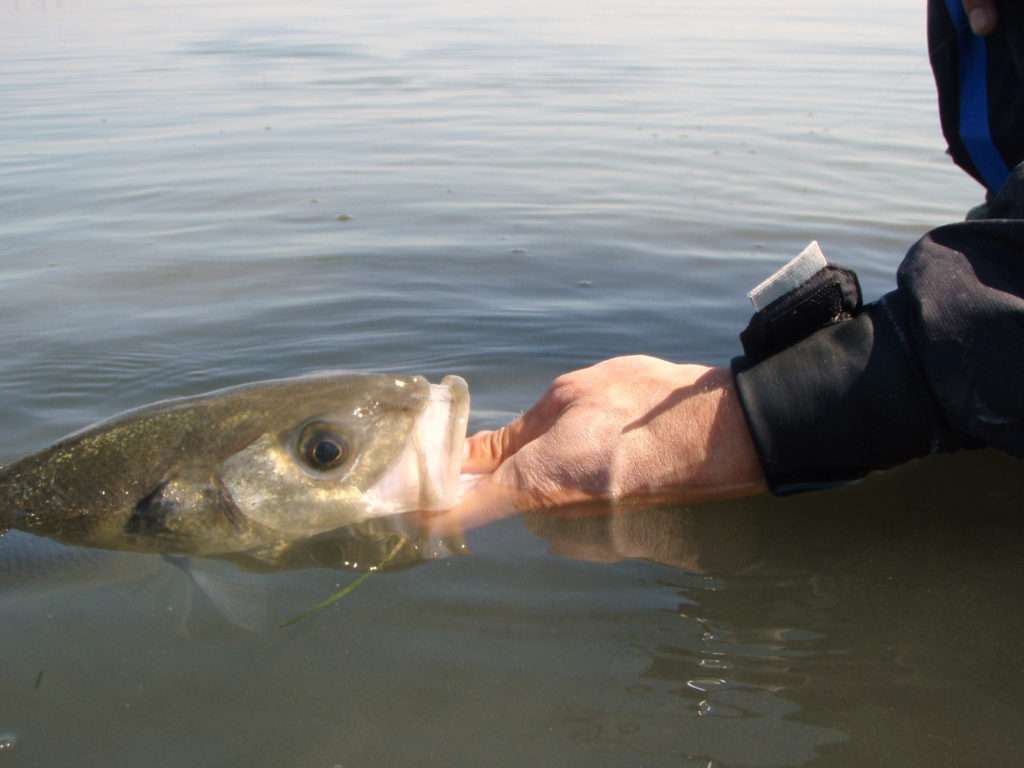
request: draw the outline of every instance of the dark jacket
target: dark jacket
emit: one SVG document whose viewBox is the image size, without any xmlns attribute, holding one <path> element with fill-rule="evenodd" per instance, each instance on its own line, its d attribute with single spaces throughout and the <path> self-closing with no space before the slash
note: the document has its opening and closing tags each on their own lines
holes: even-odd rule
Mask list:
<svg viewBox="0 0 1024 768">
<path fill-rule="evenodd" d="M 989 445 L 1024 458 L 1024 3 L 1002 3 L 998 30 L 984 40 L 971 34 L 959 0 L 930 0 L 929 5 L 929 47 L 938 89 L 942 126 L 954 161 L 988 188 L 986 203 L 973 211 L 969 221 L 936 228 L 912 246 L 898 271 L 897 289 L 876 302 L 808 328 L 802 339 L 753 364 L 750 355 L 733 362 L 737 388 L 771 489 L 779 494 L 849 482 L 872 470 L 892 466 L 929 453 Z"/>
</svg>

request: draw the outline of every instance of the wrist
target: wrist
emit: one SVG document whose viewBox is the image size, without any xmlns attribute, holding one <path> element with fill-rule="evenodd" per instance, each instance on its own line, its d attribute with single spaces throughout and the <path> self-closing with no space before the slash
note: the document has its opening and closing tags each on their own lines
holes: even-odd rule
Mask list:
<svg viewBox="0 0 1024 768">
<path fill-rule="evenodd" d="M 767 490 L 767 484 L 755 443 L 745 417 L 732 373 L 728 368 L 721 367 L 710 370 L 708 383 L 711 395 L 707 420 L 705 457 L 697 476 L 698 482 L 714 490 L 716 497 L 725 497 L 749 495 Z"/>
<path fill-rule="evenodd" d="M 648 438 L 654 454 L 650 463 L 653 467 L 662 466 L 665 476 L 647 478 L 646 487 L 653 492 L 673 488 L 684 492 L 687 498 L 697 500 L 737 497 L 763 492 L 767 487 L 757 451 L 743 412 L 731 372 L 728 368 L 685 365 L 677 365 L 672 377 L 676 381 L 669 399 L 675 401 L 669 419 L 652 419 Z"/>
</svg>

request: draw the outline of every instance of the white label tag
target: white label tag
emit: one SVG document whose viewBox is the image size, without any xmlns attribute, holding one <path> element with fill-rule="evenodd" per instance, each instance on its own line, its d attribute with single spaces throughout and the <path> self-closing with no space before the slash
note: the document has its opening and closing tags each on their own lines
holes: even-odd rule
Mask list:
<svg viewBox="0 0 1024 768">
<path fill-rule="evenodd" d="M 759 311 L 790 291 L 803 283 L 828 264 L 817 241 L 812 241 L 802 252 L 773 274 L 750 291 L 747 295 L 754 307 L 755 311 Z"/>
</svg>

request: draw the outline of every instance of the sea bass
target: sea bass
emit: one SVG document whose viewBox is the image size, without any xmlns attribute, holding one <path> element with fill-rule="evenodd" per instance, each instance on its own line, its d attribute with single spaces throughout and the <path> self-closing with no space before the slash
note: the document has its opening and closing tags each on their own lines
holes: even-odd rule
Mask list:
<svg viewBox="0 0 1024 768">
<path fill-rule="evenodd" d="M 420 376 L 365 374 L 323 374 L 244 385 L 198 396 L 161 402 L 125 413 L 67 437 L 52 446 L 0 470 L 0 524 L 74 544 L 115 548 L 208 555 L 264 551 L 267 559 L 305 539 L 368 520 L 414 510 L 441 510 L 455 505 L 469 409 L 468 386 L 459 376 L 447 376 L 436 386 Z"/>
</svg>

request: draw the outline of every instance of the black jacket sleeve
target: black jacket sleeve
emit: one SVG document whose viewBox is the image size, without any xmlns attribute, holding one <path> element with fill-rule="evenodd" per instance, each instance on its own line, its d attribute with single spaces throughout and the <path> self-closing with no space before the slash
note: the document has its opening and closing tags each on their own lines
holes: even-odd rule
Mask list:
<svg viewBox="0 0 1024 768">
<path fill-rule="evenodd" d="M 978 57 L 977 39 L 966 40 L 960 0 L 930 2 L 929 35 L 943 126 L 955 161 L 990 188 L 986 204 L 975 213 L 980 219 L 934 229 L 911 248 L 899 270 L 897 289 L 848 319 L 833 323 L 753 365 L 741 358 L 734 363 L 735 383 L 771 489 L 780 494 L 843 483 L 928 453 L 989 445 L 1024 458 L 1024 142 L 1024 101 L 1020 96 L 1024 72 L 1022 3 L 1003 4 L 999 38 L 985 40 L 982 50 L 986 77 L 996 77 L 1000 84 L 989 86 L 965 60 Z M 963 115 L 981 104 L 987 112 L 982 121 Z M 975 91 L 985 85 L 982 101 Z"/>
</svg>

